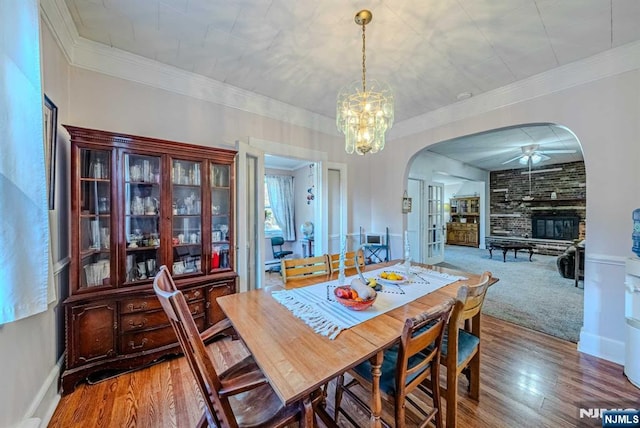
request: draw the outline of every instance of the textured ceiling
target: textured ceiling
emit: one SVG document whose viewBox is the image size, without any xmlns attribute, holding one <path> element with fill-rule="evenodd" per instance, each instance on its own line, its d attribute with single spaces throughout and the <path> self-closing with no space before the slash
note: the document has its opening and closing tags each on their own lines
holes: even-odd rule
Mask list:
<svg viewBox="0 0 640 428">
<path fill-rule="evenodd" d="M 191 72 L 331 118 L 335 117 L 335 97 L 341 86 L 361 78 L 361 29 L 352 21 L 356 12 L 364 7 L 373 11 L 373 22 L 367 26 L 367 76 L 390 82 L 396 98 L 396 122 L 416 117 L 458 102 L 460 94 L 469 93 L 475 96 L 575 61 L 589 57 L 640 39 L 640 0 L 371 0 L 366 2 L 341 0 L 64 0 L 80 37 Z M 516 162 L 502 163 L 520 154 L 522 145 L 540 144 L 540 150 L 575 150 L 575 153 L 555 153 L 541 165 L 582 160 L 580 146 L 571 133 L 559 127 L 547 125 L 504 130 L 461 138 L 433 146 L 429 150 L 482 169 L 493 170 L 522 167 Z M 283 160 L 271 159 L 272 167 L 291 167 Z"/>
<path fill-rule="evenodd" d="M 358 10 L 368 7 L 373 13 L 373 22 L 367 26 L 367 75 L 389 82 L 395 91 L 397 122 L 455 103 L 459 94 L 469 92 L 476 95 L 589 56 L 640 39 L 640 0 L 373 0 L 367 1 L 321 0 L 64 0 L 80 36 L 275 99 L 331 118 L 335 116 L 335 98 L 340 87 L 361 77 L 361 30 L 352 19 Z"/>
<path fill-rule="evenodd" d="M 442 142 L 429 147 L 429 152 L 452 158 L 481 169 L 490 170 L 517 169 L 526 167 L 518 163 L 518 156 L 523 154 L 522 147 L 534 145 L 538 146 L 536 150 L 549 158 L 539 163 L 536 167 L 542 167 L 559 163 L 575 162 L 583 160 L 581 148 L 573 133 L 563 127 L 546 124 L 535 124 L 535 125 L 507 128 L 463 137 Z"/>
</svg>

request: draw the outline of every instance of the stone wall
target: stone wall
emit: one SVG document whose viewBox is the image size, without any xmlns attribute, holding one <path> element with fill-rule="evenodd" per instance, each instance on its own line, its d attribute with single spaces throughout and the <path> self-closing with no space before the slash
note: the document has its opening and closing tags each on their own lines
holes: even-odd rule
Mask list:
<svg viewBox="0 0 640 428">
<path fill-rule="evenodd" d="M 518 238 L 528 238 L 532 237 L 531 220 L 532 215 L 550 215 L 569 216 L 574 215 L 580 218 L 581 239 L 584 235 L 586 220 L 586 179 L 584 162 L 574 162 L 562 164 L 546 165 L 531 168 L 531 201 L 522 200 L 529 196 L 529 179 L 528 168 L 494 171 L 490 173 L 490 236 L 496 236 Z"/>
</svg>

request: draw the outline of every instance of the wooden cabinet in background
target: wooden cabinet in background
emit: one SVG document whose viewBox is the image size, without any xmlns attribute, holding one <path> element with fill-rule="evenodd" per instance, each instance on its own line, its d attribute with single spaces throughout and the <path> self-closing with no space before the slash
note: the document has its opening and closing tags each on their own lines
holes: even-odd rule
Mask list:
<svg viewBox="0 0 640 428">
<path fill-rule="evenodd" d="M 447 224 L 447 244 L 454 245 L 461 245 L 466 246 L 479 247 L 479 231 L 478 224 L 470 223 L 455 223 L 451 222 Z"/>
<path fill-rule="evenodd" d="M 460 197 L 458 198 L 451 198 L 450 203 L 450 214 L 451 220 L 447 225 L 447 244 L 479 247 L 480 240 L 479 235 L 480 209 L 480 197 Z"/>
<path fill-rule="evenodd" d="M 136 136 L 65 126 L 71 136 L 71 262 L 69 296 L 65 301 L 66 362 L 61 381 L 63 393 L 71 392 L 77 383 L 88 377 L 94 378 L 144 366 L 167 355 L 181 352 L 176 337 L 152 289 L 152 281 L 159 267 L 165 265 L 169 267 L 177 285 L 183 292 L 200 331 L 225 317 L 214 299 L 236 291 L 234 220 L 235 151 L 211 148 Z"/>
</svg>

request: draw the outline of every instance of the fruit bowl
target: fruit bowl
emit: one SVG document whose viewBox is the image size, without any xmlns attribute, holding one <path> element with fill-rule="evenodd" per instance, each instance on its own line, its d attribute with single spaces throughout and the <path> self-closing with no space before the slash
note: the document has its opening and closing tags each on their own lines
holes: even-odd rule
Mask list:
<svg viewBox="0 0 640 428">
<path fill-rule="evenodd" d="M 359 297 L 353 298 L 344 297 L 354 292 L 350 286 L 339 286 L 334 289 L 334 295 L 337 301 L 344 306 L 352 310 L 360 311 L 368 308 L 372 306 L 375 301 L 377 297 L 377 292 L 371 299 L 363 300 Z"/>
</svg>

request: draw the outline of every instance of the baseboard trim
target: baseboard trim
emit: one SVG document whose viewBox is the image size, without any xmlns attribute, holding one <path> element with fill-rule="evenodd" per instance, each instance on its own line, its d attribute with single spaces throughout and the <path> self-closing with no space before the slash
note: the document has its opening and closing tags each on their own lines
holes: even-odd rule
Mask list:
<svg viewBox="0 0 640 428">
<path fill-rule="evenodd" d="M 60 400 L 60 395 L 58 389 L 58 381 L 64 359 L 64 353 L 51 370 L 38 392 L 32 401 L 20 427 L 47 427 L 51 419 Z"/>
<path fill-rule="evenodd" d="M 577 347 L 578 351 L 584 353 L 609 361 L 622 365 L 624 364 L 625 358 L 625 342 L 609 339 L 605 337 L 592 334 L 584 331 L 582 327 L 580 334 L 580 339 Z"/>
</svg>

